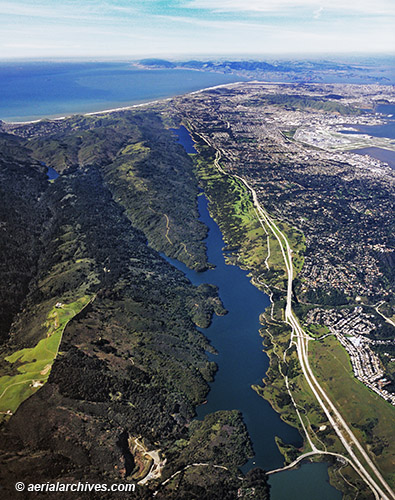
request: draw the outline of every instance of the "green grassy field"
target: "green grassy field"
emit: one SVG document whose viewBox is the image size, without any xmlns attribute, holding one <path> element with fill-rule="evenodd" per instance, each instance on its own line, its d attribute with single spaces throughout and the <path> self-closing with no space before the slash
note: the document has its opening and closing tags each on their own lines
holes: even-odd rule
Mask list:
<svg viewBox="0 0 395 500">
<path fill-rule="evenodd" d="M 314 324 L 309 324 L 307 328 L 303 328 L 311 335 L 318 338 L 322 336 L 330 333 L 330 332 L 329 328 L 324 325 Z"/>
<path fill-rule="evenodd" d="M 286 274 L 282 254 L 278 242 L 268 228 L 262 227 L 249 192 L 242 182 L 229 175 L 225 175 L 218 171 L 212 159 L 208 157 L 207 153 L 195 158 L 198 175 L 204 186 L 204 191 L 210 201 L 209 208 L 211 214 L 218 224 L 226 242 L 231 249 L 235 249 L 238 264 L 247 269 L 252 270 L 259 274 L 268 272 L 265 261 L 269 253 L 266 230 L 269 234 L 270 256 L 268 260 L 270 271 L 265 281 L 284 289 Z M 205 146 L 199 145 L 200 149 L 205 152 Z"/>
<path fill-rule="evenodd" d="M 265 341 L 266 351 L 270 359 L 270 367 L 262 387 L 257 386 L 253 387 L 258 393 L 268 400 L 285 421 L 298 428 L 304 437 L 304 433 L 287 390 L 284 377 L 279 373 L 279 362 L 281 365 L 281 371 L 283 375 L 287 375 L 291 392 L 304 424 L 308 430 L 313 443 L 320 449 L 329 448 L 333 451 L 342 452 L 342 446 L 331 429 L 325 415 L 320 408 L 308 385 L 302 373 L 295 348 L 288 349 L 290 331 L 287 326 L 272 322 L 267 311 L 265 315 L 266 325 L 262 330 L 263 336 L 269 335 L 271 342 Z M 305 452 L 312 450 L 306 440 L 301 451 Z M 287 349 L 286 363 L 284 361 L 284 353 Z M 322 425 L 326 426 L 325 430 L 318 430 Z M 290 454 L 286 453 L 286 457 Z"/>
<path fill-rule="evenodd" d="M 14 375 L 5 375 L 0 378 L 0 418 L 14 413 L 21 403 L 40 388 L 48 379 L 53 362 L 57 355 L 63 332 L 68 322 L 86 306 L 92 297 L 84 296 L 79 299 L 69 304 L 63 304 L 60 308 L 53 307 L 49 313 L 45 325 L 47 332 L 47 336 L 38 342 L 36 346 L 32 348 L 26 348 L 15 352 L 4 359 L 13 366 L 9 367 L 18 373 Z"/>
<path fill-rule="evenodd" d="M 395 484 L 395 444 L 393 438 L 395 411 L 394 407 L 355 378 L 348 354 L 336 339 L 330 336 L 318 342 L 310 342 L 309 346 L 310 356 L 310 363 L 314 372 L 325 391 L 341 412 L 346 421 L 350 423 L 357 438 L 366 444 L 372 458 L 377 464 L 392 488 Z"/>
</svg>

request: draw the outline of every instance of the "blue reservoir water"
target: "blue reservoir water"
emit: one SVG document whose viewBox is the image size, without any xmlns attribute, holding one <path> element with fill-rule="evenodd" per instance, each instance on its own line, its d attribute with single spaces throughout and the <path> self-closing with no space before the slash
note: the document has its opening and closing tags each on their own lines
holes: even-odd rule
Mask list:
<svg viewBox="0 0 395 500">
<path fill-rule="evenodd" d="M 55 180 L 60 175 L 51 167 L 47 166 L 47 174 L 48 180 Z"/>
<path fill-rule="evenodd" d="M 343 497 L 341 493 L 330 485 L 327 466 L 325 463 L 305 463 L 298 469 L 285 471 L 280 473 L 269 476 L 269 484 L 271 485 L 270 494 L 271 500 L 339 500 Z"/>
<path fill-rule="evenodd" d="M 207 403 L 197 408 L 197 418 L 202 419 L 206 415 L 215 411 L 237 409 L 241 411 L 253 443 L 255 457 L 244 467 L 248 470 L 255 465 L 267 469 L 279 467 L 283 464 L 283 458 L 275 443 L 275 436 L 279 436 L 286 442 L 301 447 L 302 441 L 298 431 L 283 422 L 267 401 L 263 399 L 251 388 L 251 384 L 261 384 L 269 365 L 268 358 L 262 349 L 262 340 L 259 334 L 260 323 L 259 317 L 270 303 L 268 296 L 252 285 L 246 272 L 235 266 L 226 265 L 222 250 L 225 245 L 220 230 L 209 214 L 207 206 L 207 199 L 201 195 L 198 200 L 200 219 L 210 228 L 206 242 L 209 262 L 215 265 L 215 269 L 200 273 L 191 270 L 177 260 L 166 258 L 170 263 L 185 273 L 192 283 L 198 285 L 202 283 L 210 283 L 219 287 L 219 294 L 229 314 L 221 317 L 214 317 L 210 327 L 202 331 L 218 352 L 218 355 L 212 355 L 211 359 L 216 362 L 219 368 L 207 398 Z"/>
<path fill-rule="evenodd" d="M 197 152 L 194 146 L 194 143 L 190 135 L 188 130 L 182 125 L 177 129 L 170 129 L 175 133 L 177 142 L 183 146 L 185 150 L 188 154 L 196 154 Z"/>
<path fill-rule="evenodd" d="M 269 404 L 251 389 L 252 384 L 261 383 L 269 364 L 267 355 L 262 351 L 262 341 L 258 332 L 260 327 L 259 316 L 270 303 L 268 296 L 252 285 L 246 272 L 237 267 L 225 264 L 223 249 L 225 245 L 222 235 L 215 221 L 210 217 L 207 200 L 204 196 L 199 196 L 198 203 L 200 218 L 210 230 L 206 239 L 208 259 L 216 268 L 200 273 L 191 270 L 177 260 L 166 258 L 169 262 L 185 273 L 192 283 L 198 285 L 202 283 L 211 283 L 218 286 L 220 296 L 229 314 L 221 317 L 214 317 L 210 327 L 202 331 L 218 351 L 218 355 L 211 356 L 219 368 L 207 398 L 207 403 L 197 408 L 197 418 L 202 419 L 207 414 L 215 411 L 227 409 L 236 409 L 241 410 L 253 444 L 255 455 L 242 469 L 246 471 L 256 466 L 269 470 L 279 467 L 283 464 L 283 459 L 275 443 L 275 436 L 279 436 L 286 442 L 301 447 L 302 441 L 299 432 L 283 422 Z M 315 500 L 341 500 L 341 493 L 329 484 L 327 463 L 306 463 L 296 470 L 283 472 L 270 476 L 271 492 L 271 500 Z M 179 143 L 183 145 L 188 153 L 196 153 L 187 128 L 174 129 Z"/>
<path fill-rule="evenodd" d="M 244 78 L 238 76 L 196 71 L 167 69 L 163 70 L 147 70 L 137 69 L 128 63 L 60 63 L 50 62 L 28 63 L 0 63 L 0 119 L 8 121 L 23 121 L 49 117 L 96 111 L 138 103 L 181 94 L 221 84 L 244 80 Z"/>
</svg>

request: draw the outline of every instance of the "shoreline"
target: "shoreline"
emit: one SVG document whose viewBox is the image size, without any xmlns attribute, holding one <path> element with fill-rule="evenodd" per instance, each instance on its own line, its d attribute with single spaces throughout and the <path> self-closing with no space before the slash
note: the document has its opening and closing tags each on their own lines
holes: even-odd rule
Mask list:
<svg viewBox="0 0 395 500">
<path fill-rule="evenodd" d="M 232 82 L 206 87 L 196 90 L 166 97 L 158 98 L 151 100 L 124 105 L 117 107 L 95 111 L 83 112 L 71 112 L 65 115 L 59 116 L 44 116 L 32 120 L 16 121 L 9 121 L 6 119 L 0 119 L 0 121 L 8 125 L 24 125 L 37 123 L 44 120 L 53 121 L 64 120 L 76 115 L 91 116 L 108 113 L 112 113 L 129 110 L 140 107 L 147 106 L 168 101 L 174 98 L 189 95 L 195 95 L 207 91 L 225 87 L 233 87 L 242 84 L 257 84 L 257 83 L 269 85 L 288 85 L 293 82 L 276 81 L 276 82 L 255 79 L 250 80 L 241 80 L 236 82 Z M 313 82 L 308 85 L 319 85 L 319 82 Z M 358 84 L 350 84 L 353 85 L 360 85 Z"/>
<path fill-rule="evenodd" d="M 86 116 L 90 116 L 108 113 L 113 113 L 127 110 L 135 108 L 171 100 L 174 96 L 165 98 L 153 100 L 154 101 L 148 101 L 141 103 L 124 106 L 96 111 L 83 113 L 79 112 L 73 112 L 69 114 L 63 116 L 57 117 L 42 117 L 34 120 L 20 121 L 14 121 L 0 120 L 9 125 L 24 125 L 38 123 L 44 120 L 51 121 L 58 121 L 67 119 L 73 116 L 79 115 Z"/>
<path fill-rule="evenodd" d="M 46 117 L 44 116 L 38 119 L 22 121 L 9 121 L 0 119 L 0 121 L 9 125 L 25 125 L 37 123 L 44 120 L 53 121 L 64 120 L 76 115 L 89 116 L 112 113 L 129 110 L 136 108 L 165 102 L 177 97 L 189 95 L 194 95 L 202 92 L 219 88 L 237 85 L 247 82 L 239 81 L 238 82 L 234 82 L 216 85 L 181 94 L 176 94 L 169 97 L 165 97 L 133 104 L 102 110 L 83 113 L 79 112 L 75 112 L 59 117 Z"/>
</svg>

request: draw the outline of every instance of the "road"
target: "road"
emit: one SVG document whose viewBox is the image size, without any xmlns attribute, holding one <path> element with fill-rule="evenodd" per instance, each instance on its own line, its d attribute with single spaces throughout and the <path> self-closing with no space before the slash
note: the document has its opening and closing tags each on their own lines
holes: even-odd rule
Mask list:
<svg viewBox="0 0 395 500">
<path fill-rule="evenodd" d="M 168 235 L 169 233 L 170 227 L 169 223 L 170 225 L 169 216 L 168 218 L 167 214 L 163 214 L 166 220 L 166 232 L 165 236 L 169 243 L 172 244 L 172 242 L 169 237 Z"/>
<path fill-rule="evenodd" d="M 395 322 L 391 320 L 391 319 L 387 317 L 382 313 L 381 313 L 379 309 L 382 304 L 384 304 L 384 301 L 381 301 L 374 307 L 377 313 L 381 315 L 385 320 L 387 322 L 393 326 L 395 327 Z"/>
<path fill-rule="evenodd" d="M 256 192 L 243 177 L 225 172 L 219 163 L 222 155 L 204 135 L 197 134 L 211 147 L 216 150 L 214 165 L 222 174 L 239 179 L 251 194 L 256 211 L 261 224 L 266 226 L 278 241 L 286 268 L 287 276 L 287 293 L 285 313 L 285 321 L 292 329 L 290 345 L 295 344 L 300 365 L 307 382 L 318 403 L 326 415 L 331 425 L 351 458 L 340 456 L 349 463 L 371 489 L 376 499 L 381 500 L 395 500 L 395 495 L 365 450 L 357 439 L 340 413 L 318 382 L 311 369 L 308 357 L 308 343 L 311 339 L 302 329 L 292 307 L 292 292 L 293 274 L 292 251 L 286 237 L 263 207 L 259 203 Z M 326 454 L 325 450 L 318 450 L 314 445 L 312 454 Z M 366 463 L 362 464 L 361 459 L 356 455 L 355 448 Z M 311 438 L 307 439 L 311 444 Z M 303 425 L 306 435 L 307 431 Z"/>
<path fill-rule="evenodd" d="M 285 320 L 292 328 L 291 342 L 295 341 L 299 360 L 304 375 L 310 388 L 342 443 L 349 454 L 359 474 L 371 488 L 377 498 L 388 499 L 395 499 L 395 495 L 378 470 L 343 418 L 340 413 L 319 384 L 311 369 L 308 358 L 308 344 L 309 338 L 302 329 L 296 316 L 292 309 L 292 289 L 293 275 L 292 252 L 287 239 L 264 209 L 259 204 L 255 190 L 241 176 L 234 176 L 240 179 L 252 194 L 254 204 L 262 221 L 266 223 L 279 243 L 286 267 L 288 280 L 287 287 L 287 297 L 285 313 Z M 374 476 L 364 467 L 354 451 L 353 446 L 358 450 L 372 471 Z"/>
<path fill-rule="evenodd" d="M 309 338 L 302 329 L 296 316 L 292 309 L 292 286 L 293 276 L 292 251 L 285 236 L 279 229 L 270 217 L 259 204 L 256 193 L 248 184 L 247 182 L 241 179 L 252 194 L 254 203 L 259 213 L 266 222 L 279 242 L 286 266 L 288 278 L 287 295 L 287 300 L 285 314 L 285 321 L 291 326 L 292 330 L 291 341 L 296 342 L 298 357 L 305 377 L 311 390 L 327 416 L 329 421 L 346 449 L 360 474 L 374 491 L 383 499 L 395 498 L 394 494 L 362 446 L 356 438 L 338 410 L 321 387 L 314 375 L 311 369 L 308 358 L 308 344 Z M 352 445 L 357 449 L 371 469 L 376 477 L 376 482 L 372 477 L 355 454 Z M 377 485 L 377 479 L 381 486 Z"/>
</svg>

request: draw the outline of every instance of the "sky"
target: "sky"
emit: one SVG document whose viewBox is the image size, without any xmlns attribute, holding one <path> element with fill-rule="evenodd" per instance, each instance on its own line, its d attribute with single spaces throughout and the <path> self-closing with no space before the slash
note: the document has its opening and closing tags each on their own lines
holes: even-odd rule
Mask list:
<svg viewBox="0 0 395 500">
<path fill-rule="evenodd" d="M 300 54 L 345 53 L 395 53 L 395 0 L 273 0 L 23 0 L 0 1 L 0 59 L 24 58 L 122 58 L 161 57 L 180 59 L 191 56 L 200 57 L 207 55 L 223 56 Z"/>
</svg>

